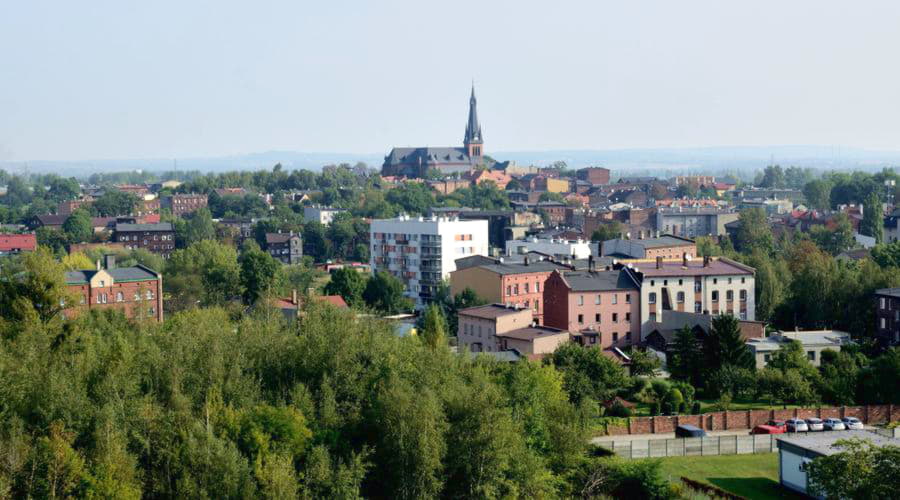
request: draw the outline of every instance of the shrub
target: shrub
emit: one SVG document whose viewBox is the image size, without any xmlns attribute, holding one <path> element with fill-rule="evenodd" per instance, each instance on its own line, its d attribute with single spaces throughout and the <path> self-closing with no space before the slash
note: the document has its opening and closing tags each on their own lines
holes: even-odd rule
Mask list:
<svg viewBox="0 0 900 500">
<path fill-rule="evenodd" d="M 621 404 L 621 403 L 617 401 L 608 409 L 607 414 L 608 416 L 617 417 L 631 417 L 632 413 L 631 409 Z"/>
<path fill-rule="evenodd" d="M 695 415 L 699 415 L 701 412 L 701 405 L 699 401 L 695 401 L 693 404 L 691 413 Z"/>
<path fill-rule="evenodd" d="M 652 401 L 650 405 L 650 412 L 651 416 L 655 416 L 659 415 L 660 411 L 660 407 L 659 402 L 655 401 Z"/>
</svg>

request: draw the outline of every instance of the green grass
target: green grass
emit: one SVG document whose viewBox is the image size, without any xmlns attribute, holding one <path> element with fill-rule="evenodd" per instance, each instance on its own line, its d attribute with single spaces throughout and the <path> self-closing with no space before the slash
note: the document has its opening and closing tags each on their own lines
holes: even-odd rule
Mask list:
<svg viewBox="0 0 900 500">
<path fill-rule="evenodd" d="M 660 459 L 662 474 L 673 483 L 679 483 L 682 476 L 711 484 L 735 494 L 751 499 L 773 499 L 784 498 L 797 499 L 801 497 L 781 487 L 779 483 L 778 464 L 778 457 L 776 453 L 767 453 L 763 454 L 710 456 L 671 457 Z"/>
<path fill-rule="evenodd" d="M 784 409 L 783 405 L 773 404 L 763 401 L 757 401 L 735 400 L 729 406 L 729 411 L 761 410 Z M 708 413 L 718 411 L 717 404 L 719 400 L 709 399 L 699 399 L 701 406 L 701 413 Z M 636 402 L 633 416 L 650 416 L 650 404 L 643 402 Z M 799 408 L 802 406 L 794 405 L 788 405 L 787 409 Z"/>
</svg>

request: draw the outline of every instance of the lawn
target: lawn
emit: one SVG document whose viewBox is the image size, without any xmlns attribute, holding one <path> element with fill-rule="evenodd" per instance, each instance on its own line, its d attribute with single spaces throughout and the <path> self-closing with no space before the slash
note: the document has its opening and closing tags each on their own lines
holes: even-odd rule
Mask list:
<svg viewBox="0 0 900 500">
<path fill-rule="evenodd" d="M 765 410 L 774 409 L 782 409 L 784 405 L 772 405 L 764 401 L 755 401 L 735 400 L 730 403 L 729 410 L 733 411 L 756 410 L 761 409 Z M 701 413 L 706 413 L 718 411 L 717 400 L 709 399 L 699 399 L 701 406 Z M 634 411 L 634 416 L 650 416 L 650 403 L 637 402 Z M 788 409 L 798 408 L 801 406 L 793 405 L 787 405 Z"/>
<path fill-rule="evenodd" d="M 751 499 L 771 499 L 784 498 L 797 499 L 802 498 L 781 487 L 778 481 L 778 457 L 776 453 L 764 453 L 766 454 L 675 457 L 660 459 L 663 476 L 675 483 L 679 483 L 682 476 L 695 480 L 706 482 L 733 493 Z"/>
</svg>

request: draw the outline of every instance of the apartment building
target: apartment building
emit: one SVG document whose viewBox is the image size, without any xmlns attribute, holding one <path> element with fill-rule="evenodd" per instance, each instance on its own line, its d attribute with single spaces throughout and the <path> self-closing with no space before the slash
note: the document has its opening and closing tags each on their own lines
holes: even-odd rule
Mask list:
<svg viewBox="0 0 900 500">
<path fill-rule="evenodd" d="M 696 244 L 693 240 L 671 235 L 663 235 L 653 238 L 623 239 L 614 239 L 601 242 L 601 256 L 609 256 L 627 259 L 653 259 L 660 257 L 667 259 L 681 259 L 685 254 L 691 258 L 696 258 L 697 254 Z"/>
<path fill-rule="evenodd" d="M 288 233 L 266 233 L 266 251 L 275 259 L 285 264 L 290 265 L 300 264 L 303 256 L 302 247 L 302 240 L 300 234 L 292 231 Z"/>
<path fill-rule="evenodd" d="M 533 358 L 552 353 L 559 345 L 570 340 L 570 333 L 564 330 L 536 325 L 529 310 L 501 304 L 491 304 L 459 310 L 459 327 L 457 335 L 459 349 L 467 349 L 472 352 L 494 352 L 516 350 L 519 354 Z"/>
<path fill-rule="evenodd" d="M 315 206 L 308 206 L 304 207 L 304 219 L 309 222 L 310 221 L 318 222 L 323 225 L 330 225 L 333 221 L 336 215 L 342 212 L 347 212 L 343 209 L 313 205 Z"/>
<path fill-rule="evenodd" d="M 653 323 L 662 322 L 667 311 L 693 312 L 707 314 L 731 314 L 742 320 L 755 320 L 755 285 L 753 268 L 726 258 L 705 257 L 701 260 L 684 257 L 678 260 L 665 260 L 658 256 L 655 260 L 633 261 L 628 264 L 640 282 L 642 337 L 650 333 Z"/>
<path fill-rule="evenodd" d="M 719 236 L 726 235 L 725 224 L 738 220 L 740 214 L 730 209 L 703 207 L 680 207 L 658 207 L 657 212 L 656 230 L 661 232 L 678 236 L 692 238 L 698 236 Z"/>
<path fill-rule="evenodd" d="M 123 243 L 127 249 L 133 249 L 142 248 L 167 258 L 174 251 L 175 245 L 174 237 L 175 233 L 173 225 L 168 223 L 142 224 L 116 223 L 114 241 Z"/>
<path fill-rule="evenodd" d="M 875 293 L 876 309 L 876 340 L 883 346 L 893 346 L 900 345 L 900 288 L 877 289 Z"/>
<path fill-rule="evenodd" d="M 160 207 L 169 209 L 173 215 L 178 217 L 195 212 L 200 209 L 208 206 L 208 195 L 202 194 L 176 194 L 172 195 L 164 196 L 160 199 Z"/>
<path fill-rule="evenodd" d="M 370 226 L 370 264 L 373 271 L 387 271 L 401 280 L 406 286 L 407 296 L 414 299 L 418 306 L 431 299 L 442 283 L 456 269 L 455 259 L 476 255 L 488 255 L 488 220 L 460 220 L 456 218 L 433 217 L 429 218 L 401 216 L 397 218 L 373 220 Z"/>
<path fill-rule="evenodd" d="M 526 256 L 522 263 L 508 263 L 500 259 L 491 263 L 463 268 L 458 265 L 458 269 L 450 273 L 451 292 L 455 295 L 468 288 L 472 289 L 480 298 L 493 303 L 507 304 L 532 311 L 533 318 L 539 325 L 543 323 L 544 308 L 543 301 L 544 283 L 553 271 L 560 269 L 573 269 L 563 264 L 547 260 L 530 259 Z"/>
<path fill-rule="evenodd" d="M 89 309 L 113 309 L 121 311 L 127 318 L 163 321 L 163 303 L 162 274 L 142 265 L 124 268 L 116 268 L 114 255 L 104 256 L 103 265 L 98 261 L 96 270 L 82 270 L 65 272 L 65 282 L 68 290 L 75 298 L 77 302 L 64 311 L 65 317 L 72 318 L 78 315 L 81 311 Z"/>
<path fill-rule="evenodd" d="M 554 271 L 546 281 L 544 292 L 545 309 L 544 325 L 570 331 L 582 345 L 598 347 L 602 349 L 626 347 L 640 342 L 640 296 L 639 283 L 628 268 L 618 270 L 582 271 Z"/>
</svg>

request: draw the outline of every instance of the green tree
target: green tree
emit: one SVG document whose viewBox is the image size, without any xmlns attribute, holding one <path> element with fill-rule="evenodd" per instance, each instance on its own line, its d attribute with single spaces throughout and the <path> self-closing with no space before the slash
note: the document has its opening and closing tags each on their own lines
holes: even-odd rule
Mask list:
<svg viewBox="0 0 900 500">
<path fill-rule="evenodd" d="M 676 332 L 671 359 L 669 363 L 669 370 L 673 378 L 689 382 L 692 385 L 700 385 L 703 368 L 703 358 L 700 344 L 695 333 L 689 326 L 686 325 Z"/>
<path fill-rule="evenodd" d="M 872 248 L 871 253 L 871 258 L 880 266 L 884 268 L 889 267 L 900 267 L 900 241 L 897 241 L 889 243 L 881 243 Z"/>
<path fill-rule="evenodd" d="M 861 353 L 852 353 L 845 349 L 839 352 L 827 349 L 822 351 L 820 369 L 821 373 L 819 391 L 824 402 L 835 405 L 855 405 L 857 398 L 857 390 L 860 383 L 861 370 L 868 364 L 868 358 Z"/>
<path fill-rule="evenodd" d="M 896 478 L 900 472 L 900 447 L 893 445 L 874 446 L 869 440 L 848 439 L 836 442 L 835 446 L 843 449 L 843 451 L 814 459 L 808 466 L 807 472 L 809 480 L 810 493 L 828 498 L 876 499 L 891 498 L 896 497 L 896 483 L 885 478 Z"/>
<path fill-rule="evenodd" d="M 861 234 L 874 237 L 877 243 L 882 243 L 884 238 L 884 230 L 883 212 L 881 200 L 876 192 L 872 192 L 866 199 L 864 206 L 864 210 L 863 219 L 860 223 L 859 229 Z"/>
<path fill-rule="evenodd" d="M 618 363 L 603 355 L 600 349 L 586 348 L 573 343 L 565 343 L 558 347 L 552 355 L 544 358 L 546 362 L 563 372 L 564 386 L 569 395 L 570 401 L 577 405 L 588 399 L 598 402 L 605 401 L 612 398 L 620 390 L 626 386 L 628 379 L 624 368 Z"/>
<path fill-rule="evenodd" d="M 238 259 L 240 267 L 240 276 L 243 289 L 243 299 L 246 304 L 255 304 L 263 294 L 270 289 L 280 268 L 280 264 L 267 253 L 262 251 L 255 245 L 246 246 Z"/>
<path fill-rule="evenodd" d="M 755 207 L 742 210 L 739 215 L 740 226 L 736 238 L 735 245 L 740 251 L 748 254 L 757 251 L 769 254 L 773 251 L 774 238 L 767 221 L 765 211 L 761 208 Z"/>
<path fill-rule="evenodd" d="M 392 275 L 383 271 L 378 271 L 367 282 L 363 294 L 363 298 L 368 306 L 383 314 L 390 315 L 396 314 L 408 310 L 412 307 L 412 301 L 404 296 L 404 285 L 396 278 Z"/>
<path fill-rule="evenodd" d="M 68 290 L 65 283 L 65 271 L 63 265 L 55 259 L 49 251 L 40 247 L 37 251 L 20 255 L 21 269 L 14 266 L 4 266 L 2 270 L 3 274 L 0 278 L 0 330 L 11 327 L 15 327 L 17 323 L 36 321 L 47 323 L 58 318 L 61 313 L 75 302 L 75 298 Z"/>
<path fill-rule="evenodd" d="M 324 290 L 327 295 L 339 295 L 352 307 L 359 307 L 364 304 L 363 295 L 366 285 L 367 277 L 362 273 L 349 267 L 344 267 L 331 273 L 330 281 L 326 285 Z"/>
<path fill-rule="evenodd" d="M 824 179 L 809 181 L 803 188 L 803 193 L 806 200 L 810 207 L 819 210 L 827 210 L 832 207 L 831 198 L 832 183 Z"/>
<path fill-rule="evenodd" d="M 617 221 L 611 221 L 613 222 L 601 224 L 591 235 L 591 240 L 595 242 L 601 242 L 622 237 L 622 233 L 623 231 L 621 223 Z"/>
<path fill-rule="evenodd" d="M 72 213 L 64 222 L 62 228 L 69 242 L 76 243 L 81 243 L 89 241 L 93 235 L 93 227 L 91 217 L 87 211 L 79 209 Z"/>
<path fill-rule="evenodd" d="M 756 365 L 753 356 L 741 336 L 738 320 L 733 315 L 721 315 L 713 317 L 709 333 L 704 337 L 702 349 L 705 369 L 712 373 L 724 366 L 729 365 L 739 368 L 753 369 Z"/>
<path fill-rule="evenodd" d="M 237 253 L 232 247 L 224 245 L 213 240 L 202 240 L 184 249 L 176 250 L 166 264 L 166 277 L 162 284 L 169 297 L 166 302 L 167 309 L 175 311 L 198 305 L 205 306 L 223 305 L 241 295 L 241 268 L 238 263 Z"/>
<path fill-rule="evenodd" d="M 785 187 L 785 173 L 781 166 L 777 165 L 770 165 L 765 168 L 762 179 L 759 185 L 766 188 L 781 188 Z"/>
<path fill-rule="evenodd" d="M 136 195 L 114 189 L 108 189 L 99 197 L 94 202 L 91 206 L 91 210 L 99 216 L 108 217 L 127 215 L 132 214 L 140 201 Z"/>
<path fill-rule="evenodd" d="M 184 239 L 186 245 L 190 245 L 205 240 L 216 240 L 216 227 L 209 210 L 205 207 L 200 209 L 187 219 L 184 230 L 185 234 Z"/>
<path fill-rule="evenodd" d="M 632 376 L 654 376 L 661 365 L 659 358 L 645 350 L 632 349 L 629 353 L 631 360 L 630 371 Z"/>
<path fill-rule="evenodd" d="M 429 304 L 425 310 L 424 319 L 421 335 L 423 340 L 430 348 L 435 349 L 445 347 L 446 343 L 446 322 L 443 314 L 439 306 L 435 304 Z"/>
<path fill-rule="evenodd" d="M 900 404 L 900 348 L 892 347 L 873 360 L 869 366 L 862 370 L 860 376 L 861 380 L 860 389 L 862 393 L 864 402 L 868 404 Z"/>
</svg>

